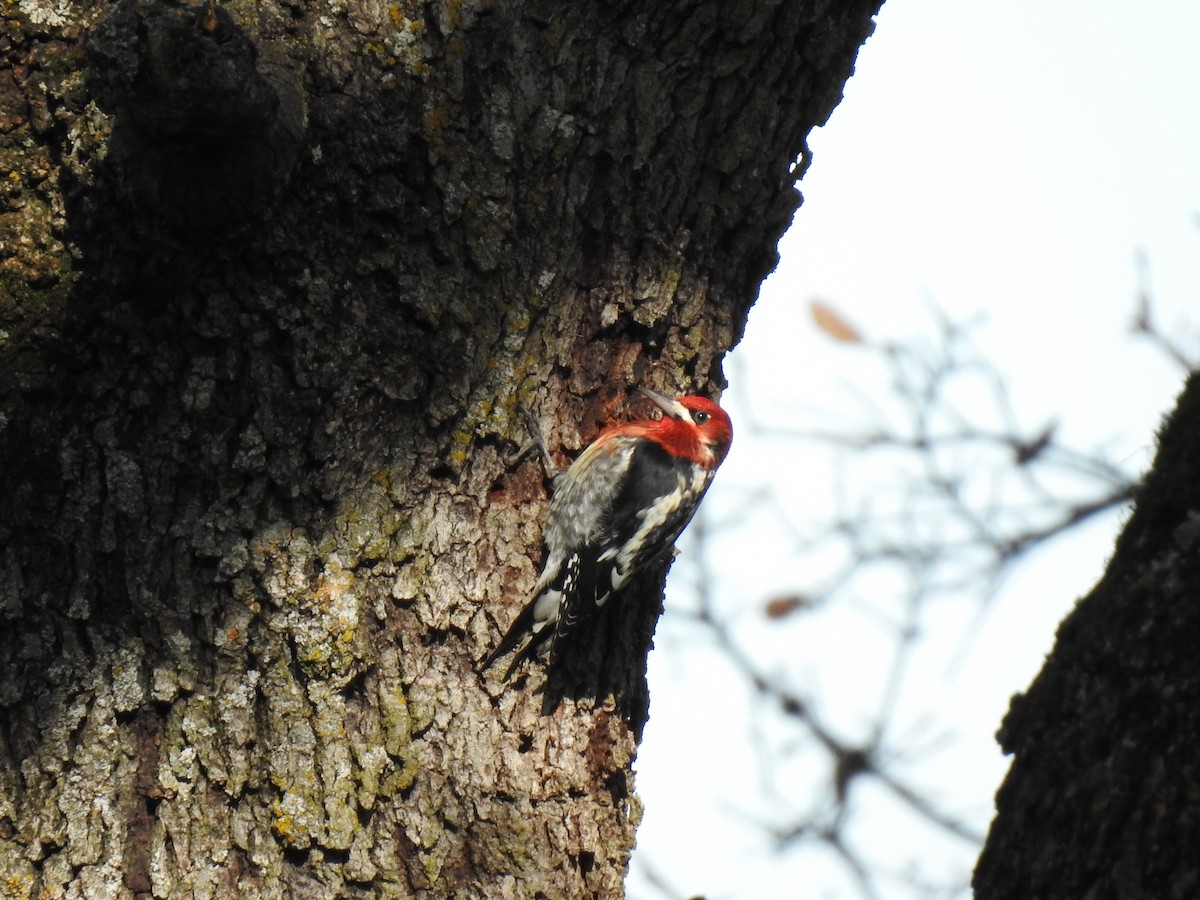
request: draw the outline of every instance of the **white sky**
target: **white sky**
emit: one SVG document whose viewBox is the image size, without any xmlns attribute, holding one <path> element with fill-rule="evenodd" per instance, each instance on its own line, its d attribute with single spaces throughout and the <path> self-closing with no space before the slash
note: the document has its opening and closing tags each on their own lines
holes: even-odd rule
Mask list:
<svg viewBox="0 0 1200 900">
<path fill-rule="evenodd" d="M 889 0 L 831 122 L 809 140 L 816 159 L 801 186 L 807 200 L 781 245 L 783 263 L 767 283 L 727 372 L 734 383 L 727 405 L 738 424 L 740 396 L 750 396 L 756 413 L 816 408 L 851 417 L 858 409 L 848 387 L 883 393 L 882 381 L 862 349 L 835 344 L 812 327 L 807 304 L 821 298 L 874 339 L 898 340 L 931 334 L 931 303 L 958 321 L 986 314 L 975 340 L 1008 376 L 1017 417 L 1031 433 L 1059 418 L 1063 440 L 1082 449 L 1101 447 L 1139 472 L 1152 459 L 1154 430 L 1182 384 L 1182 373 L 1145 341 L 1129 334 L 1137 289 L 1136 252 L 1147 253 L 1157 319 L 1200 350 L 1200 117 L 1194 112 L 1200 89 L 1200 5 L 1191 0 L 1135 5 L 1115 2 Z M 669 610 L 688 603 L 686 558 L 677 569 L 651 659 L 651 717 L 638 761 L 638 790 L 647 807 L 628 891 L 633 900 L 661 899 L 640 865 L 641 854 L 682 897 L 702 893 L 709 900 L 858 897 L 841 868 L 812 850 L 776 853 L 752 821 L 804 811 L 813 770 L 798 765 L 777 773 L 766 792 L 756 751 L 775 734 L 752 731 L 748 694 L 697 630 Z M 1051 647 L 1057 623 L 1100 575 L 1120 519 L 1113 515 L 1048 548 L 1013 576 L 977 631 L 968 607 L 939 609 L 914 683 L 940 723 L 952 722 L 959 739 L 904 773 L 985 829 L 993 794 L 1007 766 L 991 739 L 1012 694 L 1025 688 Z M 761 530 L 723 543 L 715 562 L 723 608 L 745 605 L 739 633 L 750 650 L 825 700 L 824 712 L 848 729 L 865 722 L 879 691 L 879 639 L 850 612 L 800 616 L 783 628 L 759 624 L 753 610 L 768 597 L 821 577 L 792 564 L 785 535 Z M 791 508 L 821 515 L 832 475 L 826 455 L 765 445 L 742 433 L 705 506 L 717 515 L 772 468 Z M 969 870 L 973 850 L 923 833 L 873 798 L 865 798 L 854 835 L 865 853 L 900 870 L 913 859 L 932 875 Z M 954 665 L 964 631 L 972 636 L 967 661 Z"/>
</svg>

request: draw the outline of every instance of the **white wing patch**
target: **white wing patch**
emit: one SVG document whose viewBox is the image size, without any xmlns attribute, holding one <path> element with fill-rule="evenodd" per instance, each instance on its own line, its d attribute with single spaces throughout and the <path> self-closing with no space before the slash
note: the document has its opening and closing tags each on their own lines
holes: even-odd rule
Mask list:
<svg viewBox="0 0 1200 900">
<path fill-rule="evenodd" d="M 536 598 L 534 609 L 534 622 L 544 625 L 546 621 L 556 617 L 563 598 L 563 591 L 555 590 L 546 590 Z"/>
<path fill-rule="evenodd" d="M 696 468 L 689 477 L 686 471 L 679 472 L 676 490 L 661 496 L 656 503 L 639 513 L 640 525 L 630 541 L 621 547 L 613 547 L 600 556 L 601 561 L 615 559 L 611 577 L 612 593 L 623 587 L 635 572 L 633 564 L 639 559 L 648 562 L 642 551 L 648 541 L 661 541 L 663 551 L 671 544 L 686 525 L 713 477 L 714 471 Z M 606 594 L 598 603 L 601 607 L 610 594 Z M 678 522 L 677 528 L 669 528 L 674 520 Z M 685 508 L 684 515 L 680 515 L 681 508 Z"/>
</svg>

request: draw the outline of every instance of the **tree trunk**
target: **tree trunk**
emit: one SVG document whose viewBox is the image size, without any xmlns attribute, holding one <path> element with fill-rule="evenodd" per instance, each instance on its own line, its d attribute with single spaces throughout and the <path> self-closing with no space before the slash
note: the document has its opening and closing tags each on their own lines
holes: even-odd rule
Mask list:
<svg viewBox="0 0 1200 900">
<path fill-rule="evenodd" d="M 975 874 L 976 900 L 1122 898 L 1126 900 L 1192 900 L 1200 895 L 1200 599 L 1200 375 L 1193 376 L 1160 437 L 1157 459 L 1143 486 L 1103 579 L 1062 624 L 1053 653 L 1026 695 L 1016 697 L 999 736 L 1005 751 L 1015 755 L 1012 767 L 997 797 L 997 816 Z"/>
<path fill-rule="evenodd" d="M 552 0 L 215 4 L 18 0 L 5 8 L 0 46 L 10 67 L 0 74 L 0 369 L 2 505 L 0 533 L 0 872 L 8 896 L 618 897 L 639 816 L 630 767 L 648 710 L 644 662 L 661 598 L 661 572 L 644 579 L 599 641 L 561 671 L 531 665 L 510 687 L 474 668 L 523 604 L 536 575 L 548 481 L 537 461 L 513 458 L 528 438 L 520 408 L 531 411 L 561 461 L 586 444 L 604 420 L 628 414 L 635 385 L 711 391 L 797 203 L 807 132 L 834 107 L 879 3 L 755 0 L 595 4 Z"/>
</svg>

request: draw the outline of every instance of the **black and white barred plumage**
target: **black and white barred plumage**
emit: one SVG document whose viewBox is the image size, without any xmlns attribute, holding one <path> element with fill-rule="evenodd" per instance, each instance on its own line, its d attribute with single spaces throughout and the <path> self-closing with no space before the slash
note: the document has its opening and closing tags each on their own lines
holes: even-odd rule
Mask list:
<svg viewBox="0 0 1200 900">
<path fill-rule="evenodd" d="M 642 569 L 669 550 L 692 517 L 731 445 L 732 426 L 727 414 L 708 398 L 686 396 L 674 399 L 642 389 L 664 412 L 663 418 L 618 425 L 605 430 L 558 480 L 543 533 L 548 555 L 531 600 L 481 667 L 485 669 L 510 651 L 517 651 L 503 678 L 507 680 L 521 663 L 548 648 L 552 657 L 563 636 L 583 626 Z"/>
</svg>

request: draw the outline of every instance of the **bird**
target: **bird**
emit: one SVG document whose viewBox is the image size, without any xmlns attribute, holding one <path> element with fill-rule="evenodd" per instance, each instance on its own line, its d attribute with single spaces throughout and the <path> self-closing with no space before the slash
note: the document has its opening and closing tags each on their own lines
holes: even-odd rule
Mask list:
<svg viewBox="0 0 1200 900">
<path fill-rule="evenodd" d="M 481 673 L 509 652 L 516 652 L 502 679 L 507 682 L 522 663 L 546 651 L 553 665 L 567 635 L 582 629 L 638 573 L 673 549 L 675 540 L 691 520 L 731 446 L 733 433 L 730 417 L 716 402 L 705 397 L 688 395 L 672 398 L 645 387 L 638 389 L 662 411 L 662 417 L 608 426 L 563 473 L 557 476 L 544 530 L 545 562 L 530 599 L 492 653 L 478 665 Z"/>
</svg>

